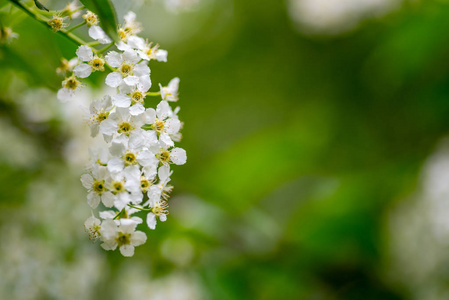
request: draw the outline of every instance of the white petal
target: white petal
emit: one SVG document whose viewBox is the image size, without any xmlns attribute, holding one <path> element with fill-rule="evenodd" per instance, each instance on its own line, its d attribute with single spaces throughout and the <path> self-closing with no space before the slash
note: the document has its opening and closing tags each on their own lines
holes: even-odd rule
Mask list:
<svg viewBox="0 0 449 300">
<path fill-rule="evenodd" d="M 98 123 L 94 123 L 90 125 L 91 133 L 91 137 L 96 137 L 98 135 L 99 131 L 99 127 Z"/>
<path fill-rule="evenodd" d="M 144 133 L 146 132 L 142 129 L 139 128 L 134 130 L 130 133 L 129 138 L 128 144 L 130 149 L 134 149 L 139 150 L 145 145 L 145 138 Z"/>
<path fill-rule="evenodd" d="M 149 228 L 154 230 L 156 227 L 156 216 L 152 213 L 148 213 L 146 221 L 147 221 L 147 224 Z"/>
<path fill-rule="evenodd" d="M 152 108 L 148 108 L 145 113 L 146 115 L 146 121 L 149 125 L 150 124 L 154 123 L 156 116 L 156 111 Z"/>
<path fill-rule="evenodd" d="M 122 51 L 132 51 L 132 47 L 131 47 L 122 41 L 121 41 L 117 43 L 116 44 L 117 48 Z"/>
<path fill-rule="evenodd" d="M 116 72 L 111 72 L 113 73 L 108 74 L 105 80 L 105 82 L 108 86 L 113 87 L 118 87 L 122 81 L 122 76 L 120 73 Z"/>
<path fill-rule="evenodd" d="M 141 231 L 137 231 L 132 234 L 131 237 L 131 244 L 135 246 L 137 246 L 141 245 L 145 243 L 147 239 L 147 237 L 145 233 Z"/>
<path fill-rule="evenodd" d="M 136 14 L 134 12 L 130 11 L 129 12 L 128 11 L 124 17 L 124 19 L 126 23 L 134 23 L 136 19 Z"/>
<path fill-rule="evenodd" d="M 134 74 L 137 76 L 142 76 L 149 75 L 151 71 L 146 62 L 145 61 L 138 64 L 134 67 Z"/>
<path fill-rule="evenodd" d="M 63 103 L 74 99 L 74 92 L 71 90 L 66 88 L 62 88 L 58 90 L 57 94 L 57 98 Z"/>
<path fill-rule="evenodd" d="M 114 141 L 110 147 L 109 150 L 110 154 L 114 156 L 119 157 L 123 155 L 125 151 L 125 146 L 123 143 L 119 143 L 115 141 Z"/>
<path fill-rule="evenodd" d="M 137 85 L 140 81 L 139 82 L 139 77 L 135 76 L 127 76 L 127 77 L 123 79 L 125 83 L 129 86 L 133 86 Z"/>
<path fill-rule="evenodd" d="M 107 119 L 100 123 L 100 132 L 103 134 L 111 136 L 112 135 L 118 130 L 118 126 L 116 122 L 115 121 L 110 119 Z"/>
<path fill-rule="evenodd" d="M 74 68 L 74 72 L 75 76 L 79 77 L 80 78 L 85 78 L 89 76 L 92 72 L 92 68 L 91 66 L 87 64 L 82 63 L 80 64 Z"/>
<path fill-rule="evenodd" d="M 107 63 L 112 67 L 113 67 L 117 68 L 121 66 L 122 61 L 121 54 L 115 51 L 110 51 L 105 57 Z"/>
<path fill-rule="evenodd" d="M 117 214 L 113 211 L 101 211 L 99 212 L 100 218 L 105 219 L 113 219 L 116 215 Z"/>
<path fill-rule="evenodd" d="M 163 120 L 167 118 L 170 114 L 171 116 L 171 109 L 167 101 L 161 101 L 157 106 L 156 113 L 159 119 Z"/>
<path fill-rule="evenodd" d="M 165 222 L 167 219 L 167 215 L 163 214 L 161 215 L 159 215 L 159 219 L 161 222 Z"/>
<path fill-rule="evenodd" d="M 130 245 L 122 245 L 120 248 L 120 252 L 123 256 L 128 257 L 132 257 L 134 254 L 134 246 Z"/>
<path fill-rule="evenodd" d="M 131 99 L 129 96 L 122 94 L 118 94 L 112 97 L 114 105 L 118 107 L 126 108 L 130 106 L 131 104 Z"/>
<path fill-rule="evenodd" d="M 181 125 L 181 122 L 177 119 L 173 118 L 169 118 L 169 119 L 165 121 L 165 129 L 168 134 L 173 134 L 177 133 L 180 129 Z"/>
<path fill-rule="evenodd" d="M 94 182 L 94 180 L 92 176 L 88 174 L 83 174 L 81 177 L 81 181 L 83 186 L 87 189 L 91 189 Z"/>
<path fill-rule="evenodd" d="M 167 133 L 163 132 L 164 133 L 161 133 L 159 137 L 159 141 L 163 142 L 167 147 L 165 148 L 169 148 L 174 146 L 174 142 L 172 141 L 170 137 Z"/>
<path fill-rule="evenodd" d="M 170 175 L 170 170 L 169 166 L 165 165 L 163 165 L 159 168 L 158 173 L 159 177 L 162 182 L 166 182 Z"/>
<path fill-rule="evenodd" d="M 146 92 L 151 88 L 152 84 L 151 80 L 149 75 L 139 76 L 139 82 L 138 87 L 140 91 L 145 92 Z"/>
<path fill-rule="evenodd" d="M 159 83 L 160 90 L 162 99 L 165 100 L 166 100 L 166 94 L 165 90 L 161 84 Z"/>
<path fill-rule="evenodd" d="M 137 161 L 144 167 L 146 167 L 157 163 L 157 160 L 155 156 L 151 151 L 145 150 L 139 153 L 137 157 Z"/>
<path fill-rule="evenodd" d="M 175 148 L 171 151 L 170 156 L 170 158 L 173 163 L 177 165 L 181 165 L 186 163 L 187 155 L 186 157 L 186 152 L 184 149 L 180 148 Z"/>
<path fill-rule="evenodd" d="M 108 162 L 107 167 L 110 172 L 120 172 L 123 170 L 124 166 L 124 162 L 122 159 L 118 158 L 113 158 Z"/>
<path fill-rule="evenodd" d="M 94 209 L 99 205 L 100 201 L 100 196 L 96 193 L 94 192 L 90 192 L 87 196 L 87 201 L 89 205 L 92 209 Z"/>
<path fill-rule="evenodd" d="M 93 54 L 92 50 L 89 46 L 83 45 L 81 45 L 76 51 L 76 53 L 78 57 L 81 61 L 91 61 L 93 58 Z"/>
<path fill-rule="evenodd" d="M 179 86 L 180 79 L 177 77 L 175 78 L 174 78 L 169 82 L 168 87 L 172 94 L 173 94 L 177 93 Z"/>
<path fill-rule="evenodd" d="M 162 62 L 167 62 L 167 56 L 168 52 L 165 50 L 159 49 L 156 53 L 156 60 Z"/>
<path fill-rule="evenodd" d="M 103 203 L 106 207 L 112 207 L 114 203 L 114 196 L 111 192 L 107 191 L 102 194 L 101 199 Z"/>
<path fill-rule="evenodd" d="M 124 61 L 125 61 L 132 64 L 136 64 L 140 59 L 138 55 L 135 51 L 126 51 L 122 54 L 123 60 Z"/>
<path fill-rule="evenodd" d="M 94 39 L 99 41 L 101 44 L 111 43 L 111 41 L 102 28 L 94 25 L 95 26 L 91 26 L 88 31 L 89 36 Z"/>
<path fill-rule="evenodd" d="M 137 103 L 130 107 L 129 111 L 131 115 L 136 116 L 141 114 L 145 112 L 145 108 L 144 107 L 141 103 Z"/>
<path fill-rule="evenodd" d="M 143 38 L 136 36 L 130 36 L 127 40 L 128 45 L 133 48 L 141 50 L 145 47 L 145 42 Z"/>
</svg>

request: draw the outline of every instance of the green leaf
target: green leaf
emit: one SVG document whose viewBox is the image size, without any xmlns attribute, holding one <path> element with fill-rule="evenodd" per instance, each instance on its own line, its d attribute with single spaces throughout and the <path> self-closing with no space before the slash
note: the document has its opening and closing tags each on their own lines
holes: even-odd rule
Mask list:
<svg viewBox="0 0 449 300">
<path fill-rule="evenodd" d="M 49 11 L 48 8 L 47 8 L 37 0 L 34 0 L 35 5 L 39 8 L 38 9 L 47 11 L 47 12 Z"/>
<path fill-rule="evenodd" d="M 115 9 L 110 0 L 80 0 L 81 3 L 89 10 L 97 14 L 100 19 L 100 25 L 110 37 L 112 39 L 115 41 L 118 41 L 117 28 L 117 18 Z"/>
<path fill-rule="evenodd" d="M 141 128 L 145 130 L 152 130 L 152 124 L 146 124 L 141 127 Z"/>
</svg>

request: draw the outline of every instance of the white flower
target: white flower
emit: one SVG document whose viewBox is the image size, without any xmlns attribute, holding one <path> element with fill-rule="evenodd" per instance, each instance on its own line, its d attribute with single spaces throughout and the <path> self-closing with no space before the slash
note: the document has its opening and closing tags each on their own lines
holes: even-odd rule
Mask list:
<svg viewBox="0 0 449 300">
<path fill-rule="evenodd" d="M 112 191 L 113 195 L 112 199 L 116 208 L 120 210 L 127 206 L 130 203 L 137 204 L 142 202 L 142 197 L 139 186 L 140 182 L 140 171 L 137 166 L 128 166 L 121 172 L 115 173 L 111 173 L 109 178 L 106 181 L 106 186 Z"/>
<path fill-rule="evenodd" d="M 180 148 L 177 147 L 170 150 L 166 149 L 168 148 L 161 147 L 158 152 L 155 153 L 156 157 L 157 158 L 158 158 L 161 163 L 166 164 L 172 163 L 177 165 L 181 165 L 185 164 L 187 159 L 186 152 L 184 149 Z M 154 152 L 155 147 L 151 148 Z"/>
<path fill-rule="evenodd" d="M 100 123 L 107 119 L 112 109 L 112 101 L 110 95 L 106 95 L 100 100 L 94 100 L 91 104 L 89 109 L 90 113 L 90 117 L 89 118 L 90 122 L 91 136 L 94 137 L 99 133 L 99 129 Z"/>
<path fill-rule="evenodd" d="M 72 58 L 70 61 L 66 60 L 68 59 L 62 58 L 60 64 L 56 70 L 57 73 L 60 74 L 64 75 L 73 71 L 74 67 L 78 64 L 78 58 Z"/>
<path fill-rule="evenodd" d="M 148 108 L 148 114 L 149 118 L 148 120 L 152 130 L 148 132 L 154 135 L 154 139 L 157 139 L 157 135 L 159 138 L 159 142 L 163 143 L 163 147 L 173 147 L 174 143 L 170 136 L 178 133 L 181 127 L 181 122 L 176 118 L 169 117 L 174 115 L 169 105 L 166 101 L 161 101 L 158 105 L 154 115 Z"/>
<path fill-rule="evenodd" d="M 140 23 L 136 21 L 136 15 L 134 12 L 130 11 L 124 17 L 125 24 L 124 26 L 119 28 L 118 33 L 120 40 L 125 41 L 130 37 L 139 33 L 142 31 Z"/>
<path fill-rule="evenodd" d="M 151 81 L 149 75 L 140 76 L 137 84 L 133 87 L 125 85 L 120 88 L 121 92 L 113 97 L 113 101 L 115 106 L 123 108 L 127 108 L 130 107 L 129 111 L 131 115 L 137 116 L 145 111 L 144 102 L 147 92 L 151 86 Z"/>
<path fill-rule="evenodd" d="M 101 239 L 104 243 L 100 245 L 106 250 L 114 250 L 119 246 L 120 253 L 124 256 L 128 257 L 133 256 L 135 247 L 141 245 L 145 243 L 147 238 L 144 232 L 139 231 L 135 231 L 137 224 L 135 221 L 128 219 L 120 219 L 120 225 L 118 225 L 112 220 L 108 219 L 103 221 L 101 228 Z"/>
<path fill-rule="evenodd" d="M 117 108 L 115 113 L 110 114 L 108 118 L 100 124 L 100 131 L 104 136 L 106 141 L 110 141 L 115 134 L 117 139 L 120 135 L 129 136 L 132 131 L 137 130 L 139 132 L 143 132 L 141 128 L 143 125 L 148 123 L 147 120 L 149 119 L 146 112 L 137 116 L 130 115 L 129 109 L 123 108 Z"/>
<path fill-rule="evenodd" d="M 62 102 L 66 102 L 73 99 L 75 92 L 81 88 L 81 82 L 73 75 L 64 80 L 62 83 L 62 88 L 58 90 L 57 94 L 57 98 Z"/>
<path fill-rule="evenodd" d="M 104 60 L 98 56 L 94 56 L 91 48 L 85 45 L 81 45 L 77 50 L 76 53 L 80 62 L 89 62 L 87 63 L 81 63 L 74 68 L 74 73 L 77 77 L 81 78 L 85 78 L 89 76 L 93 71 L 104 71 Z"/>
<path fill-rule="evenodd" d="M 108 163 L 108 167 L 109 171 L 114 172 L 121 172 L 126 166 L 139 164 L 144 167 L 148 167 L 152 165 L 157 165 L 158 161 L 152 152 L 141 147 L 141 145 L 135 145 L 132 141 L 132 136 L 129 140 L 132 142 L 119 143 L 115 143 L 113 142 L 110 148 L 110 152 L 114 157 Z"/>
<path fill-rule="evenodd" d="M 86 25 L 89 27 L 98 25 L 99 22 L 98 17 L 96 14 L 88 10 L 82 17 L 86 22 Z"/>
<path fill-rule="evenodd" d="M 89 235 L 89 239 L 93 241 L 97 240 L 100 236 L 101 221 L 92 215 L 92 216 L 87 219 L 84 224 L 85 230 L 88 234 Z"/>
<path fill-rule="evenodd" d="M 168 165 L 163 165 L 158 169 L 159 182 L 156 184 L 151 186 L 147 193 L 149 200 L 143 205 L 145 206 L 149 205 L 152 206 L 156 203 L 161 201 L 161 199 L 166 200 L 168 199 L 168 196 L 172 189 L 172 186 L 169 186 L 168 183 L 171 180 L 170 177 L 172 173 Z"/>
<path fill-rule="evenodd" d="M 88 174 L 81 175 L 81 181 L 83 185 L 88 191 L 88 197 L 87 195 L 88 204 L 93 208 L 97 207 L 101 200 L 106 207 L 112 207 L 114 203 L 114 198 L 112 193 L 108 190 L 106 185 L 106 181 L 109 175 L 106 167 L 95 165 L 92 169 L 92 175 Z"/>
<path fill-rule="evenodd" d="M 142 62 L 136 65 L 136 63 L 140 60 L 139 57 L 135 51 L 126 51 L 121 54 L 114 51 L 110 51 L 105 57 L 108 64 L 112 67 L 117 68 L 117 70 L 107 75 L 105 82 L 108 86 L 113 87 L 118 87 L 123 84 L 127 85 L 132 87 L 142 83 L 140 82 L 146 79 L 146 77 L 144 79 L 139 77 L 146 76 L 149 78 L 150 70 L 146 62 Z"/>
<path fill-rule="evenodd" d="M 95 166 L 99 165 L 100 166 L 106 166 L 110 155 L 108 149 L 104 147 L 98 147 L 94 148 L 90 147 L 89 149 L 90 163 L 90 169 L 91 169 Z"/>
<path fill-rule="evenodd" d="M 132 36 L 128 38 L 128 39 L 126 44 L 121 42 L 117 45 L 120 50 L 136 49 L 139 56 L 143 59 L 148 61 L 152 60 L 156 60 L 162 62 L 167 62 L 167 56 L 168 52 L 166 50 L 160 49 L 158 44 L 153 46 L 153 42 L 147 43 L 143 38 L 136 36 Z"/>
<path fill-rule="evenodd" d="M 179 81 L 180 81 L 178 77 L 176 77 L 169 82 L 168 86 L 164 87 L 160 84 L 159 83 L 160 88 L 161 96 L 163 100 L 171 101 L 176 102 L 174 101 L 178 101 L 178 95 Z"/>
<path fill-rule="evenodd" d="M 168 212 L 167 207 L 168 209 L 168 203 L 165 201 L 157 201 L 153 203 L 152 203 L 151 207 L 152 211 L 147 214 L 147 218 L 146 221 L 149 228 L 154 230 L 156 227 L 156 217 L 158 217 L 161 222 L 162 222 L 166 221 Z"/>
<path fill-rule="evenodd" d="M 89 36 L 93 39 L 96 40 L 102 44 L 108 44 L 112 42 L 111 40 L 100 26 L 94 25 L 90 27 L 88 31 Z"/>
</svg>

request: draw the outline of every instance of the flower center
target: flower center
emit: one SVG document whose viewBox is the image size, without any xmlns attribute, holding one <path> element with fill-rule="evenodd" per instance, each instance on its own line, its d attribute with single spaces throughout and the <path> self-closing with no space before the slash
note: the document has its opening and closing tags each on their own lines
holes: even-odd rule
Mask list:
<svg viewBox="0 0 449 300">
<path fill-rule="evenodd" d="M 73 90 L 75 90 L 79 85 L 80 87 L 81 82 L 78 80 L 77 80 L 75 76 L 72 76 L 68 78 L 64 81 L 63 87 Z"/>
<path fill-rule="evenodd" d="M 131 74 L 132 72 L 132 65 L 127 64 L 123 64 L 120 69 L 121 74 L 125 77 Z"/>
<path fill-rule="evenodd" d="M 142 191 L 147 191 L 147 190 L 150 185 L 150 181 L 144 178 L 142 178 L 141 181 L 141 187 Z"/>
<path fill-rule="evenodd" d="M 161 119 L 156 118 L 154 123 L 153 124 L 153 129 L 159 133 L 161 133 L 164 129 L 165 124 L 164 121 L 160 120 Z"/>
<path fill-rule="evenodd" d="M 98 57 L 95 57 L 90 63 L 92 67 L 95 71 L 104 71 L 104 60 Z"/>
<path fill-rule="evenodd" d="M 139 91 L 136 91 L 132 93 L 131 98 L 133 102 L 133 104 L 138 103 L 143 103 L 143 98 L 144 98 L 143 94 Z"/>
<path fill-rule="evenodd" d="M 121 232 L 119 232 L 118 234 L 118 238 L 117 236 L 116 241 L 119 247 L 123 245 L 131 244 L 130 243 L 131 234 L 125 234 Z"/>
<path fill-rule="evenodd" d="M 95 181 L 92 188 L 93 188 L 93 190 L 99 194 L 101 194 L 104 190 L 105 192 L 104 180 L 102 181 Z"/>
<path fill-rule="evenodd" d="M 127 122 L 124 122 L 119 125 L 118 133 L 120 133 L 129 134 L 129 133 L 133 128 L 131 124 Z"/>
<path fill-rule="evenodd" d="M 157 157 L 162 163 L 168 163 L 170 159 L 170 152 L 167 151 L 167 150 L 165 150 L 161 152 L 157 155 Z"/>
<path fill-rule="evenodd" d="M 96 119 L 98 123 L 99 123 L 104 120 L 107 119 L 107 118 L 109 114 L 110 113 L 102 111 L 98 113 Z"/>
<path fill-rule="evenodd" d="M 135 163 L 136 159 L 136 155 L 135 154 L 131 152 L 127 152 L 124 157 L 125 161 L 127 164 L 131 164 Z"/>
<path fill-rule="evenodd" d="M 121 182 L 114 182 L 112 186 L 113 188 L 113 190 L 115 194 L 120 192 L 124 190 L 123 183 Z"/>
<path fill-rule="evenodd" d="M 127 31 L 126 33 L 125 30 L 122 28 L 121 27 L 118 31 L 118 33 L 120 40 L 124 40 L 123 41 L 127 39 L 128 35 Z"/>
<path fill-rule="evenodd" d="M 168 214 L 168 207 L 169 207 L 167 202 L 166 201 L 162 201 L 157 203 L 152 207 L 152 213 L 158 216 L 162 215 L 163 214 Z"/>
</svg>

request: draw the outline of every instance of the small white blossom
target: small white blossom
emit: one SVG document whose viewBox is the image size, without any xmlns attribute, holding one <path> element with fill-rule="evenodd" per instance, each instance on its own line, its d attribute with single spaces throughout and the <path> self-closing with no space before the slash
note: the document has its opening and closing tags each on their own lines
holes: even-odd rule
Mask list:
<svg viewBox="0 0 449 300">
<path fill-rule="evenodd" d="M 98 56 L 94 56 L 91 48 L 85 45 L 81 45 L 77 50 L 76 53 L 80 62 L 80 64 L 74 68 L 74 73 L 77 77 L 81 78 L 85 78 L 89 76 L 93 71 L 104 71 L 104 60 Z M 89 62 L 87 64 L 82 62 Z"/>
<path fill-rule="evenodd" d="M 149 79 L 150 70 L 145 61 L 138 64 L 139 57 L 135 51 L 126 51 L 121 54 L 114 51 L 110 51 L 106 56 L 106 60 L 108 64 L 112 67 L 116 68 L 116 71 L 111 73 L 106 77 L 105 82 L 108 86 L 113 87 L 118 87 L 123 84 L 131 87 L 142 83 L 141 81 L 147 78 L 140 78 L 143 76 L 148 76 L 148 81 Z"/>
<path fill-rule="evenodd" d="M 109 177 L 109 173 L 106 167 L 95 165 L 92 169 L 92 174 L 85 174 L 81 176 L 81 181 L 83 185 L 88 191 L 88 195 L 87 197 L 88 203 L 92 208 L 96 208 L 99 204 L 101 200 L 106 207 L 112 207 L 114 203 L 114 198 L 112 193 L 107 187 L 106 182 Z"/>
<path fill-rule="evenodd" d="M 164 87 L 160 84 L 159 83 L 161 95 L 163 100 L 171 101 L 176 102 L 174 101 L 178 101 L 178 96 L 179 80 L 180 82 L 179 78 L 176 77 L 169 82 L 168 86 Z"/>
<path fill-rule="evenodd" d="M 85 230 L 88 233 L 89 237 L 90 240 L 93 241 L 97 240 L 100 236 L 101 221 L 92 215 L 92 216 L 87 219 L 84 224 Z"/>
<path fill-rule="evenodd" d="M 145 243 L 147 238 L 144 232 L 139 231 L 135 231 L 137 224 L 135 221 L 128 219 L 120 219 L 120 225 L 118 225 L 112 220 L 108 219 L 103 221 L 101 228 L 101 240 L 104 242 L 100 245 L 106 250 L 114 250 L 119 246 L 120 253 L 124 256 L 129 257 L 134 255 L 134 248 Z"/>
<path fill-rule="evenodd" d="M 91 104 L 89 110 L 89 119 L 91 132 L 91 136 L 94 137 L 99 133 L 99 127 L 102 122 L 107 119 L 112 109 L 112 101 L 110 95 L 105 95 L 102 99 L 98 100 L 94 100 Z"/>
<path fill-rule="evenodd" d="M 75 92 L 81 88 L 81 82 L 73 75 L 64 80 L 62 83 L 62 87 L 57 93 L 57 98 L 62 102 L 66 102 L 73 99 Z"/>
</svg>

